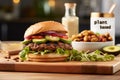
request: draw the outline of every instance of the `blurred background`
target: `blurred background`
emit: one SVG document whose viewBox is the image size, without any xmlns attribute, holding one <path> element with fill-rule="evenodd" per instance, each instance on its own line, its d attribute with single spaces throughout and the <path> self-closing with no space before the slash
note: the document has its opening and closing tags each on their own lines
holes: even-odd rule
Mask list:
<svg viewBox="0 0 120 80">
<path fill-rule="evenodd" d="M 12 40 L 18 41 L 23 40 L 23 36 L 25 31 L 30 25 L 40 21 L 53 20 L 60 22 L 61 22 L 61 18 L 64 16 L 65 12 L 65 8 L 64 3 L 67 2 L 73 2 L 77 3 L 76 12 L 76 13 L 80 20 L 79 23 L 79 32 L 85 29 L 90 29 L 90 13 L 93 12 L 97 11 L 102 12 L 108 12 L 108 11 L 110 7 L 113 3 L 116 3 L 117 5 L 114 11 L 116 19 L 116 43 L 120 43 L 120 26 L 119 28 L 120 22 L 119 23 L 120 16 L 119 18 L 120 12 L 120 4 L 119 0 L 0 0 L 0 40 L 5 41 L 14 41 Z"/>
</svg>

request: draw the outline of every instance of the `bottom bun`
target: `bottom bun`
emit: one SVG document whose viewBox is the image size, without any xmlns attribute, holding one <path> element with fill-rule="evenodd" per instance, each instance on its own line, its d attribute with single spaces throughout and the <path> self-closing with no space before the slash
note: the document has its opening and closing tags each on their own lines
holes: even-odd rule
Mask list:
<svg viewBox="0 0 120 80">
<path fill-rule="evenodd" d="M 65 61 L 68 56 L 69 55 L 64 54 L 66 55 L 57 54 L 53 53 L 48 53 L 50 54 L 39 55 L 41 54 L 28 54 L 28 61 L 39 62 L 54 62 L 61 61 Z"/>
<path fill-rule="evenodd" d="M 28 61 L 37 62 L 54 62 L 65 61 L 67 59 L 65 58 L 56 58 L 50 59 L 52 58 L 48 59 L 35 59 L 29 58 Z"/>
</svg>

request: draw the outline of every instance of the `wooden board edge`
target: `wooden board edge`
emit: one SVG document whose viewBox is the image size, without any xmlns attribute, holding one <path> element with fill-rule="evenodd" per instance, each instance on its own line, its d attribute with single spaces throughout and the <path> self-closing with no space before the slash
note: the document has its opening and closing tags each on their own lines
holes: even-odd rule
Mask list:
<svg viewBox="0 0 120 80">
<path fill-rule="evenodd" d="M 49 68 L 48 65 L 44 65 L 32 64 L 21 64 L 17 63 L 15 66 L 15 71 L 19 71 L 23 72 L 21 71 L 32 72 L 40 72 L 49 73 L 47 72 L 52 73 L 68 73 L 83 74 L 113 74 L 113 72 L 112 68 L 113 70 L 112 66 L 99 66 L 99 68 L 100 68 L 102 69 L 98 69 L 98 67 L 94 65 L 93 66 L 89 65 L 88 66 L 82 65 L 81 66 L 79 65 L 73 66 L 75 65 L 71 66 L 59 65 L 49 65 Z"/>
<path fill-rule="evenodd" d="M 2 62 L 4 63 L 0 63 L 0 70 L 3 71 L 14 71 L 15 67 L 14 63 L 12 62 Z"/>
<path fill-rule="evenodd" d="M 67 65 L 63 64 L 64 65 L 60 64 L 56 65 L 55 64 L 51 64 L 39 63 L 40 64 L 33 63 L 29 63 L 25 62 L 27 63 L 21 62 L 11 62 L 9 61 L 7 62 L 8 61 L 0 63 L 0 70 L 3 71 L 10 71 L 25 72 L 37 72 L 52 73 L 68 73 L 73 74 L 71 73 L 75 74 L 73 73 L 78 74 L 113 74 L 119 70 L 120 70 L 120 62 L 119 62 L 113 66 L 111 65 L 105 66 L 107 65 L 100 65 L 102 66 L 98 65 L 100 66 L 92 65 L 93 66 L 89 65 L 69 65 L 70 64 L 72 63 L 68 63 L 68 65 Z"/>
</svg>

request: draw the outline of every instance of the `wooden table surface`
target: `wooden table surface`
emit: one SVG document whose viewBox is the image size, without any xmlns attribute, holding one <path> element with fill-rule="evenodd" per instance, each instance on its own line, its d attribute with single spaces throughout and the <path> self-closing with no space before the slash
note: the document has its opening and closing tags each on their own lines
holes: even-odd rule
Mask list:
<svg viewBox="0 0 120 80">
<path fill-rule="evenodd" d="M 115 74 L 113 75 L 102 75 L 88 74 L 65 74 L 51 73 L 35 73 L 21 72 L 0 72 L 0 80 L 120 80 L 120 71 Z"/>
</svg>

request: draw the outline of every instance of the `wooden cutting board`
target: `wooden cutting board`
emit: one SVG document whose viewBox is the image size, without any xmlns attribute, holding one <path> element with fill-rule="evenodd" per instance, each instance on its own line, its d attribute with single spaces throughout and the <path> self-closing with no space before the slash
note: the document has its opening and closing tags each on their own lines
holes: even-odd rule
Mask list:
<svg viewBox="0 0 120 80">
<path fill-rule="evenodd" d="M 1 58 L 0 61 L 0 70 L 7 71 L 19 71 L 34 72 L 48 72 L 52 73 L 50 72 L 55 73 L 83 73 L 98 74 L 114 74 L 116 72 L 120 70 L 120 56 L 117 56 L 114 61 L 104 62 L 16 62 L 12 60 L 9 60 L 9 61 L 5 59 Z"/>
</svg>

